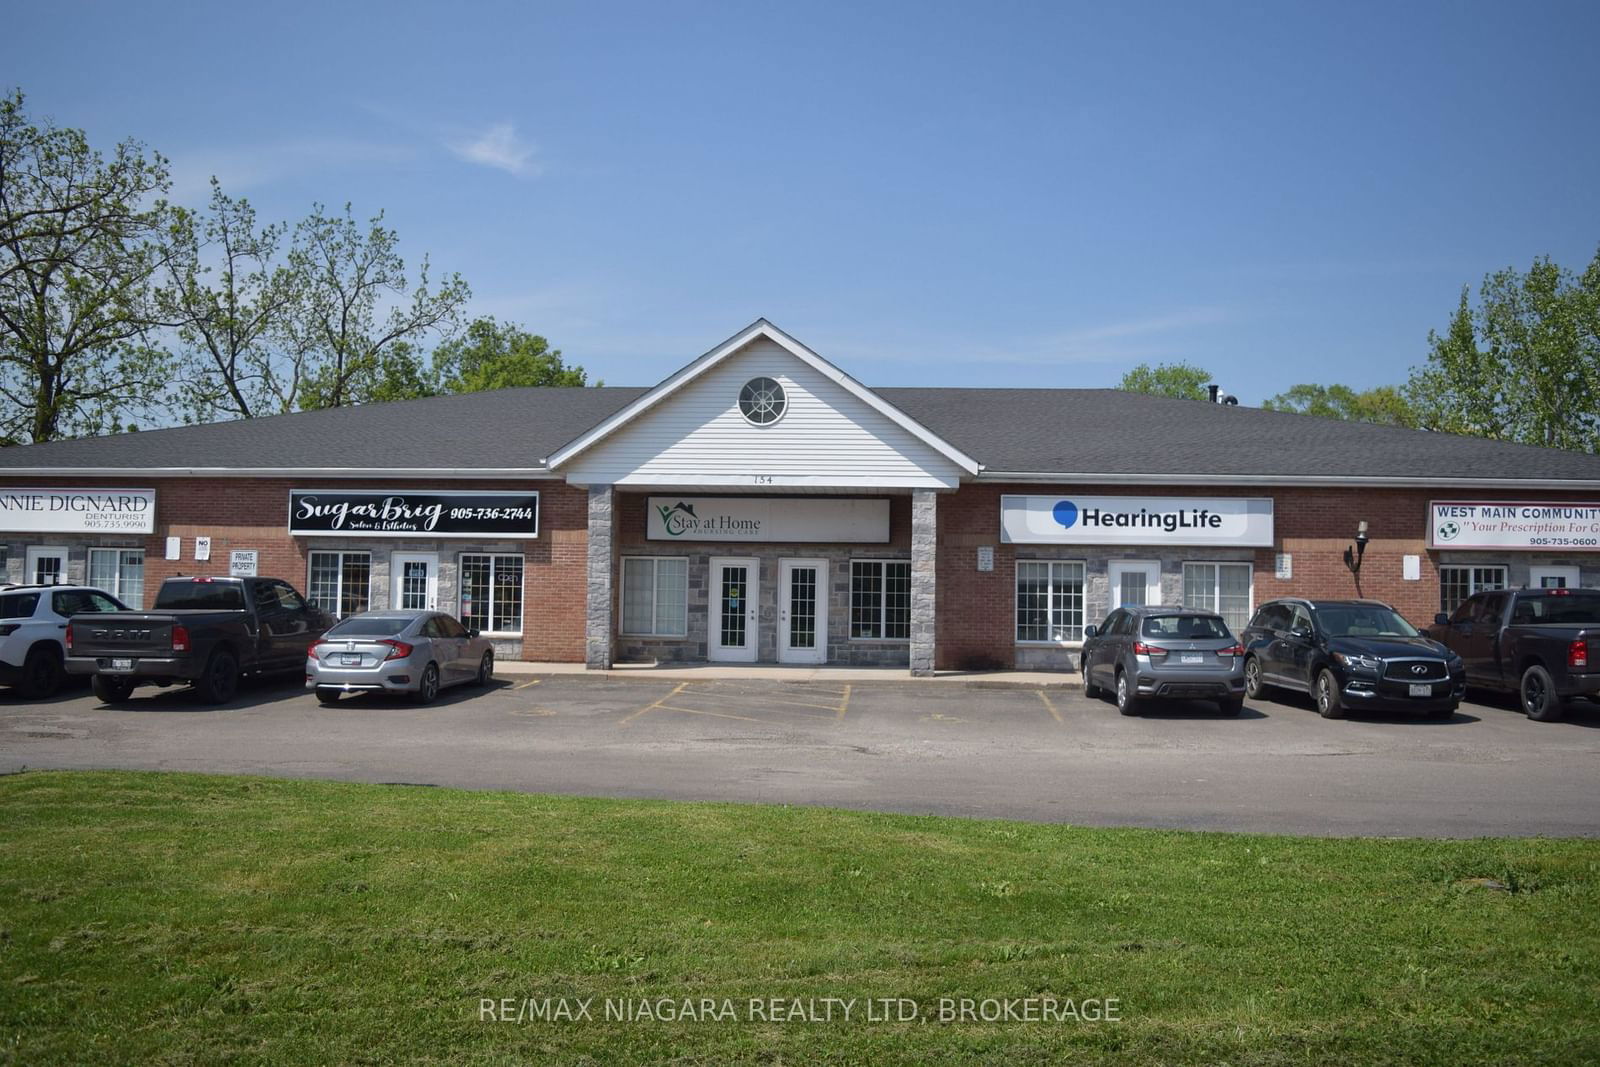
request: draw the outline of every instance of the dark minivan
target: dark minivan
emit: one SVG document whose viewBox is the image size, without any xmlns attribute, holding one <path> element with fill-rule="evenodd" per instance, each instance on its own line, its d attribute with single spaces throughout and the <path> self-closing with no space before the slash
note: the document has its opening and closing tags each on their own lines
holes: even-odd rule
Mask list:
<svg viewBox="0 0 1600 1067">
<path fill-rule="evenodd" d="M 1277 687 L 1311 694 L 1322 717 L 1341 718 L 1351 709 L 1422 712 L 1435 719 L 1450 719 L 1466 692 L 1463 661 L 1440 643 L 1423 636 L 1390 606 L 1373 600 L 1314 600 L 1290 598 L 1267 602 L 1256 613 L 1244 631 L 1246 689 L 1252 699 L 1263 697 L 1269 688 Z"/>
</svg>

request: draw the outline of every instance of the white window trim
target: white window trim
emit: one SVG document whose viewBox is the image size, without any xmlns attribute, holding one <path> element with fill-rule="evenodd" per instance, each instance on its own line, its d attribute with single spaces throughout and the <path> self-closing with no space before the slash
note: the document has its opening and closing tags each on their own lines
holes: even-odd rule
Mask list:
<svg viewBox="0 0 1600 1067">
<path fill-rule="evenodd" d="M 674 560 L 683 562 L 685 566 L 685 598 L 684 629 L 680 632 L 660 632 L 642 633 L 619 628 L 619 636 L 624 636 L 645 639 L 670 640 L 682 640 L 687 638 L 687 576 L 689 560 L 686 556 L 631 555 L 619 557 L 618 580 L 619 587 L 617 608 L 620 621 L 625 619 L 627 560 Z M 656 581 L 660 569 L 653 564 L 652 573 L 652 582 Z M 652 621 L 656 617 L 652 600 Z M 657 587 L 652 590 L 653 596 L 659 591 Z"/>
<path fill-rule="evenodd" d="M 1068 649 L 1081 649 L 1084 641 L 1067 639 L 1025 640 L 1017 637 L 1019 600 L 1018 584 L 1020 564 L 1076 564 L 1083 568 L 1083 626 L 1090 625 L 1088 597 L 1088 572 L 1087 559 L 1019 558 L 1014 560 L 1012 589 L 1013 595 L 1010 623 L 1014 646 Z M 1047 600 L 1053 597 L 1053 584 L 1047 594 Z M 1047 606 L 1047 626 L 1049 626 L 1048 615 L 1050 610 Z"/>
<path fill-rule="evenodd" d="M 860 643 L 902 645 L 909 645 L 911 638 L 869 637 L 854 637 L 854 567 L 856 563 L 885 564 L 904 564 L 910 567 L 910 558 L 876 557 L 852 557 L 848 562 L 847 619 L 848 641 Z M 879 620 L 881 628 L 886 629 L 887 611 L 887 582 L 880 577 Z M 915 621 L 908 618 L 908 633 Z"/>
<path fill-rule="evenodd" d="M 480 636 L 491 638 L 513 638 L 522 637 L 526 628 L 526 604 L 524 592 L 526 584 L 526 561 L 524 553 L 508 552 L 462 551 L 456 557 L 457 571 L 456 612 L 450 613 L 460 621 L 459 611 L 462 594 L 465 588 L 464 559 L 473 556 L 486 557 L 492 560 L 514 557 L 521 562 L 522 584 L 518 591 L 520 611 L 519 615 L 523 627 L 515 631 L 480 630 Z M 492 598 L 487 618 L 492 620 L 494 602 Z M 491 598 L 493 590 L 493 566 L 491 562 Z"/>
<path fill-rule="evenodd" d="M 313 563 L 312 558 L 317 555 L 334 555 L 339 557 L 338 571 L 339 582 L 335 605 L 328 612 L 337 618 L 343 618 L 339 613 L 344 591 L 344 568 L 345 558 L 351 556 L 366 556 L 368 561 L 367 596 L 367 610 L 371 610 L 373 603 L 372 593 L 374 581 L 372 562 L 373 553 L 369 550 L 324 549 L 314 548 L 306 550 L 306 579 L 304 599 L 308 605 L 315 603 L 311 596 Z"/>
<path fill-rule="evenodd" d="M 113 596 L 126 603 L 127 599 L 121 587 L 121 554 L 125 552 L 139 552 L 142 558 L 141 568 L 145 562 L 146 550 L 140 545 L 106 546 L 89 546 L 86 558 L 85 585 L 92 585 L 91 578 L 95 571 L 94 558 L 96 552 L 117 552 L 117 564 L 114 570 L 116 588 L 105 590 Z M 140 600 L 143 601 L 143 579 L 141 579 L 141 591 Z M 136 606 L 133 610 L 141 610 Z"/>
<path fill-rule="evenodd" d="M 1219 567 L 1223 565 L 1247 567 L 1249 575 L 1247 607 L 1241 629 L 1248 625 L 1255 615 L 1254 592 L 1254 566 L 1252 561 L 1220 559 L 1195 559 L 1182 561 L 1179 566 L 1179 604 L 1183 605 L 1186 582 L 1185 568 L 1192 564 Z M 1216 572 L 1216 583 L 1213 587 L 1215 606 L 1209 609 L 1221 616 L 1222 612 L 1220 601 L 1220 570 Z"/>
<path fill-rule="evenodd" d="M 1463 569 L 1468 571 L 1467 593 L 1463 601 L 1481 592 L 1505 590 L 1510 589 L 1510 566 L 1505 564 L 1487 563 L 1455 562 L 1443 561 L 1438 566 L 1439 611 L 1453 614 L 1459 604 L 1444 608 L 1445 582 L 1443 572 L 1447 569 Z M 1491 589 L 1479 589 L 1471 572 L 1490 569 L 1499 571 L 1501 576 L 1500 585 Z"/>
</svg>

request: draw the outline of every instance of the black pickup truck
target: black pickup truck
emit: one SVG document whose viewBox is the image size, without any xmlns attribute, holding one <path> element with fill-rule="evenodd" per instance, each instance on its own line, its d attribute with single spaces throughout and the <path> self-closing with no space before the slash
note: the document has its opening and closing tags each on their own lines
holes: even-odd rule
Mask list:
<svg viewBox="0 0 1600 1067">
<path fill-rule="evenodd" d="M 1427 634 L 1456 652 L 1464 661 L 1467 685 L 1483 689 L 1517 694 L 1528 718 L 1543 722 L 1559 720 L 1566 700 L 1580 696 L 1595 700 L 1600 689 L 1600 609 L 1600 589 L 1533 589 L 1487 591 L 1469 597 L 1451 614 L 1439 613 Z"/>
<path fill-rule="evenodd" d="M 183 577 L 163 581 L 150 612 L 130 612 L 72 616 L 64 636 L 67 650 L 65 665 L 70 674 L 91 675 L 94 694 L 108 705 L 127 700 L 138 685 L 192 684 L 203 701 L 219 705 L 233 698 L 240 675 L 302 669 L 309 644 L 334 623 L 331 616 L 305 601 L 286 581 L 270 578 Z"/>
</svg>

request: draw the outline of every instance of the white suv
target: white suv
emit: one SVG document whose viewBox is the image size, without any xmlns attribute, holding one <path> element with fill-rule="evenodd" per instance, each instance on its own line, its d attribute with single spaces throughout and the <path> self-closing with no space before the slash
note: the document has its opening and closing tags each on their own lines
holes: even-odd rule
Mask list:
<svg viewBox="0 0 1600 1067">
<path fill-rule="evenodd" d="M 26 699 L 43 699 L 55 695 L 65 679 L 63 638 L 69 618 L 75 615 L 130 610 L 113 596 L 101 590 L 84 586 L 55 585 L 0 588 L 0 685 L 14 686 Z"/>
</svg>

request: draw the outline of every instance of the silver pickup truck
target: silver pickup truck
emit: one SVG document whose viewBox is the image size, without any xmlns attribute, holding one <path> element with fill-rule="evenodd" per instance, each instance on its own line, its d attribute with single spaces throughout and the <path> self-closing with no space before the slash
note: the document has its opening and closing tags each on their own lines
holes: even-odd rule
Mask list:
<svg viewBox="0 0 1600 1067">
<path fill-rule="evenodd" d="M 284 580 L 268 578 L 181 577 L 163 581 L 150 612 L 118 612 L 72 616 L 65 634 L 67 672 L 76 675 L 91 675 L 94 694 L 108 705 L 128 700 L 137 686 L 191 684 L 205 703 L 222 704 L 233 698 L 241 675 L 302 670 L 308 648 L 335 620 L 307 601 Z"/>
</svg>

